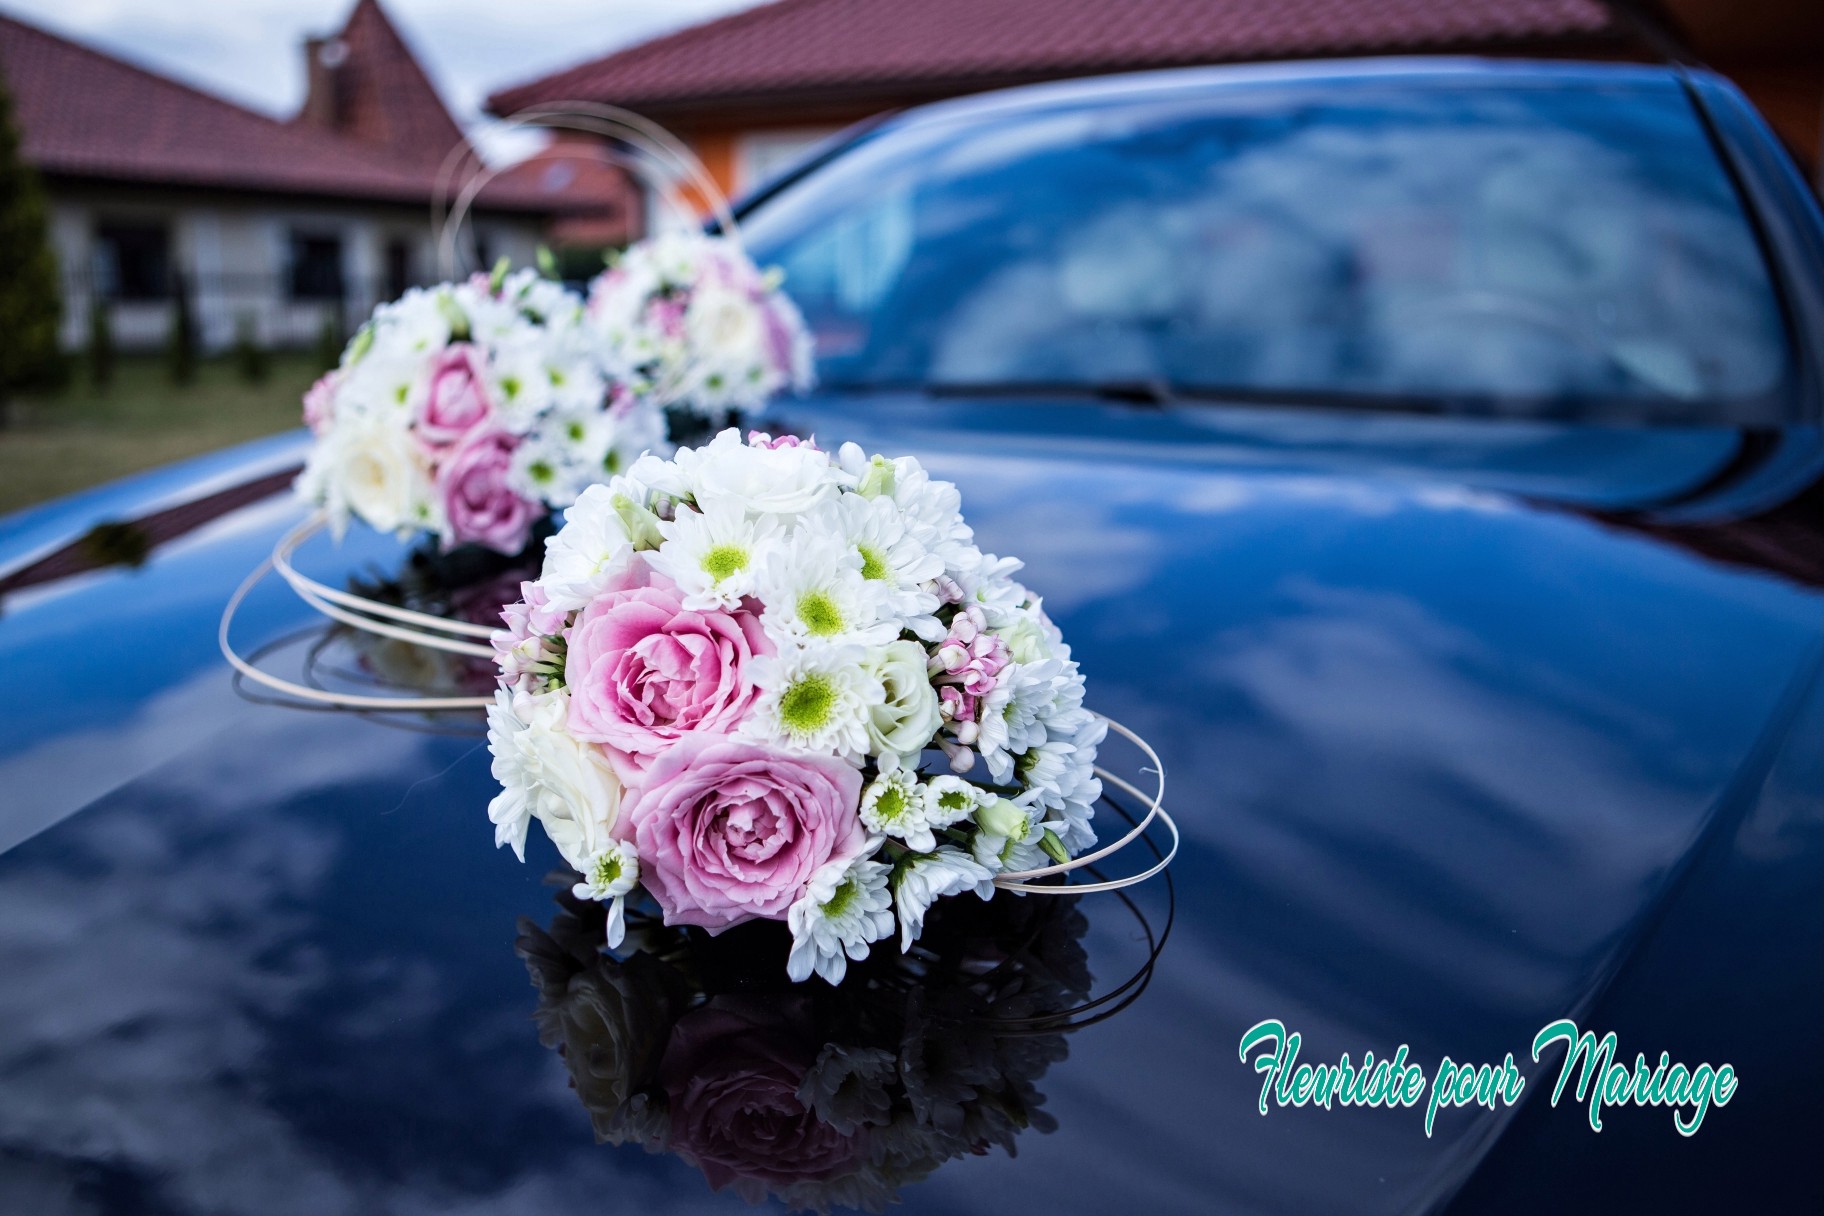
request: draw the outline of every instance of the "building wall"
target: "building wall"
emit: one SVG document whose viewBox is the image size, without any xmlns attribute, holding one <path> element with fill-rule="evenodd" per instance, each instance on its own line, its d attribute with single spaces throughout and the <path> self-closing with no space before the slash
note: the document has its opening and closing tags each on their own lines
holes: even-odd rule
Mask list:
<svg viewBox="0 0 1824 1216">
<path fill-rule="evenodd" d="M 313 200 L 269 199 L 246 195 L 50 180 L 51 238 L 62 269 L 65 311 L 62 339 L 67 349 L 88 345 L 92 302 L 105 291 L 97 232 L 101 225 L 129 223 L 164 227 L 168 235 L 169 263 L 187 282 L 200 345 L 213 353 L 233 345 L 239 325 L 251 325 L 256 340 L 266 346 L 307 346 L 318 339 L 326 317 L 333 316 L 346 335 L 394 291 L 388 248 L 397 241 L 406 250 L 406 285 L 430 283 L 445 277 L 426 207 Z M 295 299 L 291 276 L 293 234 L 339 240 L 343 299 Z M 109 306 L 114 343 L 123 350 L 158 348 L 168 341 L 172 310 L 170 300 L 114 300 Z M 542 228 L 537 218 L 488 215 L 472 220 L 468 232 L 489 261 L 505 255 L 516 265 L 532 264 Z M 456 273 L 477 268 L 473 248 Z"/>
</svg>

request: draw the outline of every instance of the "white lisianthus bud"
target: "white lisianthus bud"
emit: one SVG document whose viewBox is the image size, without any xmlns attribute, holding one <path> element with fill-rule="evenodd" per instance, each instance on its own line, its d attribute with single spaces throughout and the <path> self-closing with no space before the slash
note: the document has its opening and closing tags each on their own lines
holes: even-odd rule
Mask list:
<svg viewBox="0 0 1824 1216">
<path fill-rule="evenodd" d="M 858 493 L 867 498 L 892 497 L 895 487 L 895 465 L 883 456 L 877 454 L 872 457 L 861 476 L 857 489 Z"/>
<path fill-rule="evenodd" d="M 1013 802 L 1005 798 L 995 798 L 976 810 L 976 822 L 983 831 L 992 835 L 1022 842 L 1030 833 L 1031 824 L 1029 814 Z"/>
</svg>

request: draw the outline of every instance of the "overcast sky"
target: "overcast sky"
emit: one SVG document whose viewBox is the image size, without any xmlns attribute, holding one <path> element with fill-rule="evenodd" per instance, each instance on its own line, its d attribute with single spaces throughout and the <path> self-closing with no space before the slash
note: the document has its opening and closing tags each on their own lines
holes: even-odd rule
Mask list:
<svg viewBox="0 0 1824 1216">
<path fill-rule="evenodd" d="M 1 11 L 273 114 L 287 115 L 299 105 L 303 94 L 302 37 L 339 30 L 355 0 L 0 0 Z M 456 114 L 466 125 L 475 119 L 486 93 L 680 27 L 753 5 L 760 0 L 381 0 Z"/>
</svg>

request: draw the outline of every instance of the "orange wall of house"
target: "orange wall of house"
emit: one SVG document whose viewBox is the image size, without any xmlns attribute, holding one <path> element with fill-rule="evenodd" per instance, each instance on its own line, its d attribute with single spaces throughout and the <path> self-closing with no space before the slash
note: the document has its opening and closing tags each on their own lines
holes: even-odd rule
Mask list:
<svg viewBox="0 0 1824 1216">
<path fill-rule="evenodd" d="M 712 179 L 725 196 L 731 198 L 735 195 L 737 166 L 736 149 L 739 127 L 720 130 L 694 131 L 686 139 L 699 158 Z M 708 211 L 702 199 L 694 199 L 700 209 Z"/>
</svg>

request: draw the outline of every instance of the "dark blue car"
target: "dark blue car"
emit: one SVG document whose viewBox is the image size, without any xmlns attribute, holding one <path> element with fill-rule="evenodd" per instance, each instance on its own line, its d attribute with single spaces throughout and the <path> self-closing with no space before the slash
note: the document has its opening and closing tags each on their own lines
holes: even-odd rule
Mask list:
<svg viewBox="0 0 1824 1216">
<path fill-rule="evenodd" d="M 742 211 L 744 237 L 760 262 L 779 264 L 818 338 L 820 390 L 775 412 L 802 433 L 915 456 L 958 486 L 984 549 L 1018 554 L 1089 675 L 1091 705 L 1141 731 L 1165 758 L 1184 846 L 1165 884 L 1079 901 L 1019 958 L 1060 992 L 1135 992 L 996 1058 L 1020 1076 L 942 1097 L 967 1121 L 992 1104 L 1000 1132 L 899 1191 L 908 1211 L 938 1213 L 1818 1212 L 1824 1200 L 1824 503 L 1824 229 L 1815 200 L 1748 103 L 1716 76 L 1665 68 L 1436 61 L 1169 72 L 1016 90 L 914 110 L 845 137 Z M 596 970 L 586 929 L 543 881 L 551 851 L 522 864 L 490 847 L 488 758 L 472 720 L 316 712 L 268 704 L 231 680 L 214 635 L 227 596 L 304 511 L 286 489 L 306 443 L 300 433 L 129 480 L 0 521 L 0 1213 L 681 1212 L 746 1210 L 677 1155 L 595 1144 L 591 1105 L 627 1047 L 614 1018 L 635 999 Z M 1294 1067 L 1374 1054 L 1439 1075 L 1443 1061 L 1495 1066 L 1458 1106 L 1299 1102 Z M 341 653 L 309 608 L 273 586 L 248 600 L 236 639 L 274 664 L 353 664 L 409 684 L 411 656 Z M 1693 1131 L 1694 1109 L 1559 1083 L 1572 1042 L 1540 1032 L 1567 1018 L 1649 1089 L 1708 1064 L 1711 1104 Z M 399 545 L 361 532 L 299 555 L 318 579 L 398 584 Z M 735 969 L 727 985 L 744 1000 L 790 1002 Z M 1258 1071 L 1298 1033 L 1283 1079 Z M 783 1163 L 799 1132 L 769 1122 Z"/>
</svg>

